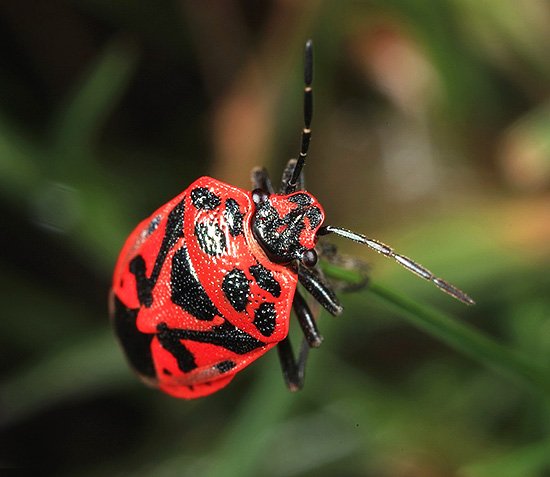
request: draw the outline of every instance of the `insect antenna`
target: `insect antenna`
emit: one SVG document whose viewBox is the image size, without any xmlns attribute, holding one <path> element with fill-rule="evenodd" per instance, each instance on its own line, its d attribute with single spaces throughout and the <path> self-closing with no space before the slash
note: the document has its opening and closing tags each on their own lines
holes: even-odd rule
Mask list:
<svg viewBox="0 0 550 477">
<path fill-rule="evenodd" d="M 309 148 L 311 136 L 311 124 L 313 112 L 313 93 L 312 89 L 313 71 L 313 44 L 311 39 L 305 43 L 304 62 L 304 81 L 305 85 L 304 90 L 304 125 L 301 137 L 301 146 L 299 155 L 291 177 L 286 186 L 286 194 L 294 192 L 297 184 L 307 156 Z"/>
<path fill-rule="evenodd" d="M 431 282 L 444 292 L 458 300 L 468 305 L 474 305 L 475 301 L 459 289 L 440 278 L 436 277 L 432 272 L 409 258 L 397 253 L 390 247 L 374 239 L 369 238 L 363 235 L 341 228 L 328 225 L 320 228 L 317 235 L 326 235 L 332 233 L 365 245 L 379 253 L 387 257 L 392 258 L 398 263 L 405 268 L 418 276 Z"/>
</svg>

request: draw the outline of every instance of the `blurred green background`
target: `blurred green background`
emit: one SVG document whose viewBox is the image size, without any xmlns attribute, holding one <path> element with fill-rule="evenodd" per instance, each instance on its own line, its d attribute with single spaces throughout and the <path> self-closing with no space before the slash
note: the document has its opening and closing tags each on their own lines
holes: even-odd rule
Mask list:
<svg viewBox="0 0 550 477">
<path fill-rule="evenodd" d="M 21 0 L 0 3 L 0 177 L 2 318 L 0 322 L 0 467 L 36 467 L 41 475 L 224 476 L 522 477 L 550 476 L 550 56 L 550 4 L 542 0 L 214 1 Z M 315 111 L 307 183 L 326 208 L 328 223 L 347 227 L 387 242 L 471 294 L 479 304 L 468 308 L 365 248 L 333 238 L 342 251 L 370 263 L 373 289 L 341 295 L 347 311 L 337 320 L 321 313 L 319 324 L 326 342 L 311 354 L 305 390 L 293 395 L 285 389 L 274 352 L 242 372 L 226 390 L 198 401 L 179 401 L 142 386 L 129 370 L 108 324 L 106 300 L 115 257 L 133 226 L 203 173 L 248 189 L 250 167 L 263 163 L 277 178 L 288 158 L 297 154 L 301 121 L 303 43 L 310 36 L 315 42 Z"/>
</svg>

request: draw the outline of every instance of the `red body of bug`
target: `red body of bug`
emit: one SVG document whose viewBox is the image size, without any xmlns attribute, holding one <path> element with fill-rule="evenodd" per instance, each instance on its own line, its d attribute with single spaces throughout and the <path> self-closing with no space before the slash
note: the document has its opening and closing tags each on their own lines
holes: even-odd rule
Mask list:
<svg viewBox="0 0 550 477">
<path fill-rule="evenodd" d="M 297 288 L 298 281 L 330 314 L 339 315 L 343 309 L 317 266 L 316 244 L 319 237 L 333 233 L 363 244 L 388 257 L 466 304 L 474 304 L 471 298 L 417 263 L 375 240 L 348 230 L 323 224 L 325 212 L 315 197 L 303 190 L 302 171 L 309 145 L 312 110 L 312 46 L 310 41 L 306 45 L 304 112 L 305 123 L 299 160 L 290 160 L 283 174 L 280 192 L 276 194 L 265 170 L 253 170 L 254 191 L 248 192 L 208 177 L 199 179 L 137 226 L 125 243 L 115 268 L 110 304 L 111 319 L 129 362 L 145 382 L 177 397 L 190 399 L 208 395 L 226 386 L 236 374 L 276 345 L 288 388 L 295 390 L 302 387 L 308 348 L 320 346 L 322 340 L 309 307 Z M 294 356 L 288 335 L 290 315 L 293 309 L 305 336 L 298 358 Z"/>
<path fill-rule="evenodd" d="M 251 193 L 204 176 L 140 224 L 132 233 L 123 248 L 116 266 L 113 281 L 112 313 L 116 330 L 126 349 L 130 362 L 146 381 L 177 397 L 194 398 L 212 393 L 228 384 L 235 374 L 288 336 L 290 312 L 298 279 L 297 273 L 287 266 L 272 263 L 253 236 L 250 222 L 255 208 Z M 316 238 L 315 234 L 322 221 L 322 207 L 316 202 L 311 202 L 321 215 L 315 228 L 308 227 L 299 239 L 306 249 L 314 248 Z M 271 200 L 282 217 L 301 206 L 282 198 L 277 200 Z"/>
</svg>

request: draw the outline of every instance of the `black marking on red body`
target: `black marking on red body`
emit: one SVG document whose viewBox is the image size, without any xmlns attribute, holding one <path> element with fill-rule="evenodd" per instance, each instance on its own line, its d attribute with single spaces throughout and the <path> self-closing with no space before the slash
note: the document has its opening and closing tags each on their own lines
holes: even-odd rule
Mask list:
<svg viewBox="0 0 550 477">
<path fill-rule="evenodd" d="M 219 256 L 226 252 L 227 245 L 226 244 L 226 236 L 216 222 L 200 222 L 195 225 L 194 232 L 200 247 L 206 254 L 213 256 Z"/>
<path fill-rule="evenodd" d="M 241 312 L 245 311 L 249 299 L 250 287 L 249 281 L 244 272 L 245 271 L 235 268 L 225 275 L 222 282 L 222 290 L 225 296 L 231 305 L 237 312 Z"/>
<path fill-rule="evenodd" d="M 236 366 L 235 362 L 231 360 L 226 360 L 218 363 L 215 366 L 221 374 L 222 373 L 226 373 L 232 369 Z"/>
<path fill-rule="evenodd" d="M 276 262 L 287 262 L 300 257 L 306 248 L 298 241 L 301 233 L 305 226 L 304 221 L 299 219 L 305 212 L 302 206 L 296 207 L 281 218 L 269 199 L 257 205 L 253 223 L 253 233 L 270 259 Z"/>
<path fill-rule="evenodd" d="M 281 295 L 281 287 L 279 283 L 272 274 L 270 270 L 258 263 L 258 264 L 250 267 L 249 270 L 259 287 L 266 291 L 272 295 L 277 298 Z"/>
<path fill-rule="evenodd" d="M 312 197 L 308 194 L 302 193 L 297 193 L 293 195 L 291 195 L 288 199 L 289 201 L 297 204 L 303 207 L 310 205 L 313 201 Z"/>
<path fill-rule="evenodd" d="M 155 378 L 156 374 L 151 352 L 151 344 L 154 334 L 141 333 L 136 326 L 136 321 L 139 310 L 126 307 L 118 297 L 114 294 L 114 313 L 113 322 L 116 333 L 123 346 L 127 358 L 131 365 L 140 375 L 151 378 Z"/>
<path fill-rule="evenodd" d="M 213 335 L 212 337 L 207 337 L 208 341 L 203 342 L 209 342 L 213 344 L 217 344 L 237 354 L 246 354 L 256 349 L 265 345 L 265 343 L 255 338 L 227 321 L 222 324 L 212 329 Z"/>
<path fill-rule="evenodd" d="M 145 260 L 142 255 L 137 255 L 129 262 L 129 271 L 135 275 L 137 296 L 140 304 L 146 307 L 150 307 L 153 304 L 152 291 L 154 285 L 150 279 L 146 277 L 146 265 Z"/>
<path fill-rule="evenodd" d="M 276 321 L 276 317 L 275 304 L 268 302 L 263 302 L 255 311 L 255 315 L 253 323 L 258 330 L 261 334 L 267 337 L 271 336 L 275 330 Z"/>
<path fill-rule="evenodd" d="M 234 237 L 239 235 L 243 233 L 243 224 L 244 214 L 240 210 L 238 202 L 232 198 L 228 198 L 225 202 L 225 209 L 224 213 L 226 221 L 227 222 L 230 234 Z"/>
<path fill-rule="evenodd" d="M 152 292 L 157 281 L 169 251 L 183 235 L 184 213 L 184 198 L 176 205 L 168 215 L 167 220 L 165 233 L 150 277 L 146 277 L 146 262 L 142 255 L 137 255 L 129 262 L 129 271 L 134 274 L 136 279 L 136 290 L 140 304 L 146 307 L 150 307 L 153 302 Z M 155 219 L 151 222 L 154 223 Z"/>
<path fill-rule="evenodd" d="M 203 331 L 169 328 L 164 322 L 158 325 L 159 332 L 169 332 L 175 337 L 181 340 L 187 340 L 216 345 L 224 348 L 239 355 L 244 355 L 266 344 L 226 321 L 225 322 L 207 331 Z"/>
<path fill-rule="evenodd" d="M 199 320 L 211 321 L 216 315 L 222 316 L 208 296 L 203 286 L 198 279 L 192 265 L 187 249 L 183 247 L 175 252 L 172 262 L 171 277 L 170 283 L 171 291 L 171 298 L 174 304 L 176 304 Z"/>
<path fill-rule="evenodd" d="M 177 333 L 174 333 L 172 329 L 169 328 L 163 323 L 157 327 L 157 337 L 162 347 L 171 353 L 177 361 L 178 367 L 182 372 L 189 372 L 197 368 L 197 364 L 193 355 L 184 344 L 182 344 Z"/>
<path fill-rule="evenodd" d="M 313 230 L 321 224 L 322 220 L 322 214 L 319 208 L 314 206 L 307 209 L 306 214 L 310 222 L 310 229 Z"/>
<path fill-rule="evenodd" d="M 207 188 L 203 187 L 196 187 L 191 192 L 191 199 L 193 204 L 197 209 L 208 210 L 213 210 L 218 207 L 221 203 L 220 197 L 213 192 Z"/>
</svg>

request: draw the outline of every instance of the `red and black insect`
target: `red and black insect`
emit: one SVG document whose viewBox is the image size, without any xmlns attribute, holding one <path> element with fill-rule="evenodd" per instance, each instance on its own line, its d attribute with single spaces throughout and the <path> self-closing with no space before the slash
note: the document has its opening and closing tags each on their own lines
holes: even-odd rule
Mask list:
<svg viewBox="0 0 550 477">
<path fill-rule="evenodd" d="M 190 399 L 208 395 L 226 386 L 236 374 L 273 347 L 277 348 L 285 380 L 291 391 L 302 388 L 308 348 L 320 346 L 322 340 L 313 315 L 301 292 L 296 289 L 299 282 L 331 315 L 339 315 L 343 308 L 317 266 L 316 244 L 320 236 L 335 234 L 359 242 L 396 261 L 401 265 L 466 304 L 474 304 L 470 297 L 410 259 L 399 254 L 380 242 L 349 230 L 324 224 L 324 211 L 317 199 L 303 188 L 303 170 L 311 136 L 312 102 L 312 42 L 307 41 L 305 51 L 304 126 L 299 157 L 286 165 L 278 193 L 274 188 L 265 169 L 257 168 L 252 171 L 253 192 L 246 191 L 208 177 L 202 177 L 138 225 L 127 240 L 120 254 L 114 273 L 111 297 L 111 316 L 116 332 L 130 363 L 144 381 L 173 396 Z M 292 309 L 304 333 L 304 339 L 298 357 L 294 355 L 288 334 Z"/>
</svg>

